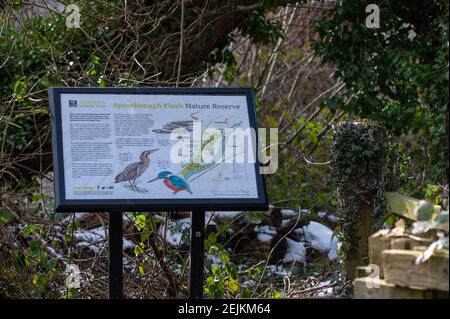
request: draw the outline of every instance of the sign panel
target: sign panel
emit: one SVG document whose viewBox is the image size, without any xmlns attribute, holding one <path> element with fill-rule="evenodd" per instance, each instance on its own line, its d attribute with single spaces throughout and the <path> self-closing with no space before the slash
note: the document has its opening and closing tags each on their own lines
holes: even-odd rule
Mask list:
<svg viewBox="0 0 450 319">
<path fill-rule="evenodd" d="M 263 179 L 259 172 L 255 109 L 252 90 L 245 88 L 222 89 L 162 88 L 54 88 L 49 90 L 52 113 L 52 129 L 57 211 L 117 211 L 140 210 L 190 210 L 197 209 L 220 210 L 235 209 L 248 210 L 267 209 L 267 201 Z"/>
</svg>

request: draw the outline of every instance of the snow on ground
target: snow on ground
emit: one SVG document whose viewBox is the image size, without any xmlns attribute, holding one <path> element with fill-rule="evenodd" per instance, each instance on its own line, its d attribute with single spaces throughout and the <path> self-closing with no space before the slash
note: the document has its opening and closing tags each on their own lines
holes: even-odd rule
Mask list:
<svg viewBox="0 0 450 319">
<path fill-rule="evenodd" d="M 208 251 L 205 255 L 206 259 L 210 262 L 211 266 L 211 268 L 215 267 L 219 265 L 222 265 L 223 263 L 219 257 L 209 253 Z"/>
<path fill-rule="evenodd" d="M 167 228 L 167 232 L 165 233 L 164 225 L 160 226 L 158 230 L 158 234 L 163 238 L 166 237 L 166 242 L 173 246 L 178 247 L 182 245 L 183 235 L 186 229 L 190 229 L 191 225 L 191 221 L 190 218 L 185 218 L 181 219 L 175 220 L 170 220 Z"/>
<path fill-rule="evenodd" d="M 339 222 L 338 221 L 338 217 L 337 217 L 334 215 L 328 215 L 327 218 L 330 222 L 335 223 Z"/>
<path fill-rule="evenodd" d="M 304 263 L 305 261 L 306 252 L 305 248 L 304 243 L 295 241 L 289 238 L 286 238 L 287 242 L 287 251 L 284 257 L 283 262 L 283 263 L 296 262 Z"/>
<path fill-rule="evenodd" d="M 320 282 L 318 286 L 316 287 L 325 287 L 319 291 L 317 295 L 319 297 L 324 297 L 333 295 L 333 288 L 331 287 L 326 287 L 328 286 L 332 283 L 331 282 L 330 280 L 325 280 L 327 281 Z"/>
<path fill-rule="evenodd" d="M 253 287 L 258 283 L 253 280 L 249 279 L 250 280 L 246 280 L 240 284 L 242 288 L 243 287 Z"/>
<path fill-rule="evenodd" d="M 281 213 L 283 217 L 283 219 L 288 219 L 297 217 L 298 213 L 297 211 L 290 209 L 281 209 Z"/>
<path fill-rule="evenodd" d="M 90 229 L 77 229 L 74 233 L 74 238 L 78 241 L 77 246 L 81 247 L 85 247 L 89 249 L 96 254 L 100 253 L 101 250 L 105 243 L 106 238 L 105 235 L 105 230 L 101 225 L 101 227 Z M 134 248 L 135 244 L 128 240 L 124 238 L 123 241 L 123 249 L 125 250 Z"/>
<path fill-rule="evenodd" d="M 273 274 L 281 276 L 289 276 L 291 275 L 291 271 L 280 265 L 267 265 L 267 271 Z"/>
<path fill-rule="evenodd" d="M 92 243 L 106 239 L 105 238 L 105 230 L 102 226 L 97 228 L 91 229 L 77 229 L 74 233 L 74 238 L 82 242 Z"/>
<path fill-rule="evenodd" d="M 222 218 L 233 219 L 237 217 L 242 214 L 242 211 L 215 211 L 213 212 L 206 212 L 209 213 L 214 213 L 214 216 L 220 217 Z"/>
<path fill-rule="evenodd" d="M 308 226 L 303 227 L 303 231 L 305 239 L 311 244 L 311 247 L 323 253 L 326 253 L 330 260 L 335 260 L 337 257 L 337 238 L 333 234 L 332 230 L 322 224 L 317 222 L 311 221 Z"/>
<path fill-rule="evenodd" d="M 263 226 L 257 225 L 254 230 L 255 230 L 256 233 L 260 233 L 272 235 L 276 235 L 277 233 L 277 229 L 275 227 L 266 225 Z"/>
<path fill-rule="evenodd" d="M 338 222 L 338 217 L 333 214 L 329 214 L 325 212 L 321 211 L 320 211 L 317 216 L 322 219 L 324 220 L 328 220 L 330 222 L 334 224 Z"/>
<path fill-rule="evenodd" d="M 258 233 L 260 234 L 257 234 L 257 240 L 261 242 L 265 242 L 270 243 L 272 241 L 273 237 L 272 235 L 262 233 Z"/>
<path fill-rule="evenodd" d="M 91 213 L 59 213 L 63 216 L 64 216 L 62 220 L 63 223 L 69 223 L 73 221 L 79 220 L 80 219 L 85 215 Z"/>
<path fill-rule="evenodd" d="M 132 242 L 124 238 L 123 241 L 123 250 L 133 249 L 135 248 L 135 244 Z"/>
<path fill-rule="evenodd" d="M 322 219 L 326 217 L 327 215 L 327 213 L 322 211 L 318 212 L 317 216 L 320 218 L 322 218 Z"/>
<path fill-rule="evenodd" d="M 214 221 L 213 216 L 214 218 L 213 212 L 208 211 L 206 212 L 205 213 L 205 225 L 214 225 L 214 226 L 218 224 Z"/>
</svg>

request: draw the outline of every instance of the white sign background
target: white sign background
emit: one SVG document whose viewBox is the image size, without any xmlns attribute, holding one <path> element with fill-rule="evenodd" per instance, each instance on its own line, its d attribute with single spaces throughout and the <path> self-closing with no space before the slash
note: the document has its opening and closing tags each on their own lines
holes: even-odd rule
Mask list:
<svg viewBox="0 0 450 319">
<path fill-rule="evenodd" d="M 234 198 L 252 199 L 258 197 L 255 164 L 246 159 L 244 163 L 221 163 L 210 169 L 186 179 L 192 194 L 185 190 L 175 192 L 166 185 L 162 179 L 147 183 L 163 171 L 169 171 L 175 176 L 183 178 L 182 172 L 186 164 L 172 162 L 170 158 L 170 149 L 178 140 L 170 140 L 170 134 L 161 132 L 176 121 L 189 121 L 196 117 L 202 122 L 202 131 L 208 127 L 222 128 L 236 126 L 245 130 L 250 127 L 246 95 L 216 95 L 106 94 L 75 94 L 61 93 L 62 136 L 64 168 L 65 198 L 69 200 L 97 199 L 193 199 Z M 115 183 L 116 176 L 132 163 L 140 162 L 140 156 L 144 150 L 159 149 L 148 156 L 149 162 L 148 168 L 137 178 L 134 186 L 128 181 Z"/>
</svg>

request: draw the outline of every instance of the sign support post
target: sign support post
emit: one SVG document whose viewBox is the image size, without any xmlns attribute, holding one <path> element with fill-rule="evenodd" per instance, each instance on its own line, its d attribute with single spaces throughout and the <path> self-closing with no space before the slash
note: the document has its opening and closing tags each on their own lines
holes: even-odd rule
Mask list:
<svg viewBox="0 0 450 319">
<path fill-rule="evenodd" d="M 204 270 L 204 241 L 205 215 L 205 211 L 201 210 L 191 211 L 191 226 L 190 249 L 190 260 L 189 295 L 190 299 L 203 299 Z"/>
<path fill-rule="evenodd" d="M 123 240 L 122 217 L 122 213 L 116 213 L 109 213 L 109 227 L 108 231 L 109 247 L 109 299 L 123 299 Z"/>
</svg>

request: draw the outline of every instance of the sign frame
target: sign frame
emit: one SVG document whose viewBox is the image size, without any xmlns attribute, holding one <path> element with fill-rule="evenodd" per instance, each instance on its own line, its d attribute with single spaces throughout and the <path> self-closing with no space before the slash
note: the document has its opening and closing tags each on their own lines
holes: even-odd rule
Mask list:
<svg viewBox="0 0 450 319">
<path fill-rule="evenodd" d="M 220 211 L 247 210 L 251 211 L 268 209 L 268 201 L 264 175 L 259 173 L 260 164 L 258 155 L 254 164 L 257 192 L 257 198 L 233 198 L 155 199 L 65 199 L 65 185 L 63 151 L 63 139 L 61 105 L 61 94 L 102 94 L 149 95 L 241 95 L 246 97 L 249 121 L 249 127 L 254 129 L 256 138 L 255 143 L 256 154 L 259 154 L 258 135 L 256 108 L 253 89 L 244 87 L 222 88 L 149 88 L 145 87 L 129 88 L 105 88 L 59 87 L 49 89 L 49 100 L 51 109 L 52 141 L 55 187 L 55 200 L 56 212 L 115 212 L 138 211 L 184 211 L 203 210 Z"/>
</svg>

